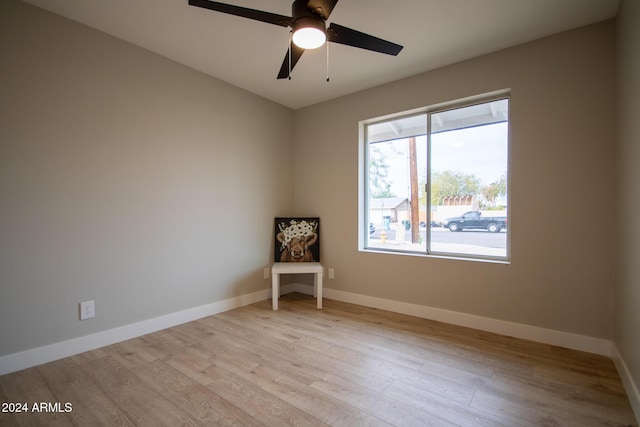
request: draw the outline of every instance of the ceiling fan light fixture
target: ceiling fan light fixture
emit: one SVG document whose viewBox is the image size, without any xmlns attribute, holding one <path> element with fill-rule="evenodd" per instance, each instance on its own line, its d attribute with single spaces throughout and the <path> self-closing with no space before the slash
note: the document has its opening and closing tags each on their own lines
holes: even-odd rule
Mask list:
<svg viewBox="0 0 640 427">
<path fill-rule="evenodd" d="M 293 26 L 293 32 L 292 39 L 295 44 L 301 48 L 306 49 L 315 49 L 320 47 L 325 43 L 327 38 L 324 23 L 321 19 L 317 19 L 312 17 L 303 17 L 296 20 Z"/>
<path fill-rule="evenodd" d="M 339 0 L 293 0 L 291 7 L 291 16 L 281 15 L 265 11 L 238 6 L 211 0 L 188 0 L 189 5 L 279 26 L 290 28 L 288 44 L 288 49 L 277 76 L 278 79 L 291 78 L 291 72 L 302 55 L 306 50 L 319 48 L 329 42 L 335 43 L 395 56 L 402 50 L 403 46 L 331 22 L 327 29 L 326 22 L 335 6 Z M 329 50 L 327 47 L 327 70 L 329 62 L 328 58 Z"/>
</svg>

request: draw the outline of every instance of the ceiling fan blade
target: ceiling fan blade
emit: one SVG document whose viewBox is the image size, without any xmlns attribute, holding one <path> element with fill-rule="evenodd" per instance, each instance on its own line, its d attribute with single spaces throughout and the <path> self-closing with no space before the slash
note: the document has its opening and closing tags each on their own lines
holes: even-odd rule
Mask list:
<svg viewBox="0 0 640 427">
<path fill-rule="evenodd" d="M 323 18 L 323 19 L 327 20 L 332 11 L 336 4 L 337 4 L 338 0 L 309 0 L 307 7 L 307 9 L 312 10 Z"/>
<path fill-rule="evenodd" d="M 386 54 L 396 56 L 403 48 L 403 46 L 357 31 L 334 23 L 331 23 L 326 32 L 327 34 L 327 39 L 332 42 L 351 46 Z"/>
<path fill-rule="evenodd" d="M 289 63 L 289 49 L 286 54 L 277 78 L 280 79 L 288 78 L 290 75 L 290 71 L 293 69 L 305 50 L 305 49 L 299 47 L 293 43 L 290 44 L 291 58 L 291 63 Z"/>
<path fill-rule="evenodd" d="M 195 6 L 211 10 L 259 21 L 286 27 L 290 26 L 292 23 L 292 18 L 287 16 L 272 13 L 218 2 L 206 0 L 189 0 L 189 5 Z"/>
</svg>

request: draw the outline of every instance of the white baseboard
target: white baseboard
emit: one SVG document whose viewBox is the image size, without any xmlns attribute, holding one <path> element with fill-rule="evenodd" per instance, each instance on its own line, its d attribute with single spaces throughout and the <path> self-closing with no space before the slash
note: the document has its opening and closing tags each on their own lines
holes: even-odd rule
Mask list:
<svg viewBox="0 0 640 427">
<path fill-rule="evenodd" d="M 109 345 L 185 323 L 226 311 L 265 300 L 271 297 L 270 288 L 237 297 L 173 313 L 89 335 L 0 357 L 0 375 L 17 371 Z"/>
<path fill-rule="evenodd" d="M 78 338 L 0 357 L 0 375 L 6 374 L 98 348 L 240 307 L 271 298 L 270 288 L 249 294 L 193 308 Z M 326 298 L 443 322 L 534 341 L 588 352 L 612 357 L 612 343 L 607 340 L 509 322 L 441 309 L 346 292 L 325 288 L 323 292 Z M 313 286 L 294 283 L 281 286 L 281 294 L 296 292 L 313 295 Z"/>
<path fill-rule="evenodd" d="M 618 372 L 622 380 L 635 416 L 637 421 L 640 423 L 640 392 L 637 384 L 635 383 L 626 363 L 618 351 L 618 350 L 614 343 L 612 350 L 612 358 Z"/>
<path fill-rule="evenodd" d="M 489 318 L 458 312 L 425 306 L 357 294 L 324 288 L 323 294 L 326 298 L 409 315 L 504 335 L 567 348 L 578 350 L 611 357 L 612 353 L 612 343 L 608 340 L 553 330 Z M 312 294 L 313 286 L 293 284 L 292 288 L 297 292 Z"/>
</svg>

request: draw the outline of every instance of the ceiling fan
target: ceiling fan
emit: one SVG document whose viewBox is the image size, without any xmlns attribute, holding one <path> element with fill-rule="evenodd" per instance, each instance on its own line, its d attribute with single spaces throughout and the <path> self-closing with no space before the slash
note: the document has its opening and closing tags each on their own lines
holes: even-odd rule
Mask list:
<svg viewBox="0 0 640 427">
<path fill-rule="evenodd" d="M 292 70 L 306 49 L 314 49 L 320 47 L 327 41 L 360 48 L 395 56 L 402 50 L 403 46 L 333 23 L 326 27 L 326 21 L 329 17 L 338 0 L 294 0 L 292 6 L 292 17 L 272 13 L 208 0 L 189 0 L 189 5 L 260 21 L 285 27 L 292 27 L 292 33 L 288 49 L 278 75 L 278 79 L 289 78 Z"/>
</svg>

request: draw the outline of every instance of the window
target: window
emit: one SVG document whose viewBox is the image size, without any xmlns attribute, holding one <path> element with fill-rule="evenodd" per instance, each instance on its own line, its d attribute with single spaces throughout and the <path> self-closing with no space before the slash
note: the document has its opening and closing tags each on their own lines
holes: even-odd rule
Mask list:
<svg viewBox="0 0 640 427">
<path fill-rule="evenodd" d="M 508 170 L 509 130 L 509 96 L 504 95 L 450 106 L 426 109 L 363 122 L 361 126 L 363 145 L 361 153 L 362 166 L 360 211 L 362 224 L 360 246 L 364 250 L 505 260 L 509 258 Z"/>
</svg>

